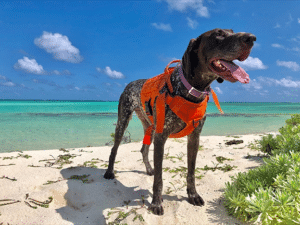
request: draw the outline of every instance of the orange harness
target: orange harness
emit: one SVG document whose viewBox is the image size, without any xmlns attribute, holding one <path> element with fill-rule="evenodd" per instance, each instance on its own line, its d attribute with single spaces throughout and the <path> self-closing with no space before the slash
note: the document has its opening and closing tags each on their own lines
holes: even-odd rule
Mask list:
<svg viewBox="0 0 300 225">
<path fill-rule="evenodd" d="M 180 119 L 186 123 L 186 127 L 177 133 L 172 134 L 168 137 L 174 138 L 178 138 L 186 136 L 193 132 L 193 131 L 199 124 L 199 122 L 203 117 L 206 111 L 207 103 L 209 99 L 209 95 L 207 95 L 203 101 L 199 103 L 195 103 L 188 101 L 180 96 L 176 96 L 172 97 L 166 91 L 161 94 L 161 91 L 166 85 L 170 93 L 173 93 L 173 88 L 171 84 L 170 77 L 176 67 L 169 68 L 169 65 L 173 63 L 180 62 L 180 60 L 175 60 L 170 62 L 165 69 L 164 73 L 147 80 L 144 84 L 141 91 L 141 99 L 142 105 L 146 113 L 152 124 L 146 129 L 145 135 L 143 140 L 143 144 L 150 145 L 151 143 L 151 136 L 154 129 L 154 120 L 152 110 L 156 103 L 156 124 L 155 133 L 162 133 L 164 125 L 165 117 L 165 104 L 168 104 L 170 108 Z M 223 114 L 217 96 L 213 90 L 211 89 L 214 101 L 221 114 Z"/>
</svg>

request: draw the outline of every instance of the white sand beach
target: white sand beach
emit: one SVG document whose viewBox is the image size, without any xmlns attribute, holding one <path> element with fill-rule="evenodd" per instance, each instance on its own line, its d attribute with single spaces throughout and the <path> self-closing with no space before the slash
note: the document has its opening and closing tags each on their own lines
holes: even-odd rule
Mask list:
<svg viewBox="0 0 300 225">
<path fill-rule="evenodd" d="M 185 224 L 189 225 L 196 224 L 200 225 L 219 224 L 244 224 L 227 214 L 222 204 L 223 200 L 222 195 L 227 181 L 231 181 L 230 177 L 240 172 L 245 172 L 263 164 L 262 159 L 256 156 L 259 152 L 247 147 L 249 143 L 262 137 L 258 134 L 235 137 L 217 136 L 205 136 L 200 138 L 200 143 L 203 147 L 198 153 L 196 168 L 215 167 L 218 163 L 215 157 L 222 156 L 233 160 L 226 160 L 217 166 L 231 165 L 236 167 L 226 173 L 221 170 L 198 170 L 196 181 L 196 187 L 206 204 L 202 207 L 190 205 L 187 201 L 185 170 L 187 166 L 187 159 L 186 155 L 187 141 L 186 137 L 179 139 L 168 139 L 165 148 L 165 158 L 163 164 L 164 171 L 163 176 L 164 181 L 163 196 L 164 216 L 157 216 L 151 213 L 147 209 L 152 200 L 152 193 L 153 177 L 146 174 L 140 151 L 141 142 L 137 142 L 120 145 L 115 165 L 116 179 L 112 180 L 107 180 L 103 178 L 108 162 L 111 146 L 69 149 L 65 152 L 61 150 L 47 150 L 5 153 L 0 153 L 0 223 L 14 225 L 26 224 L 49 225 L 73 225 L 87 224 L 96 225 L 107 224 L 114 221 L 123 224 Z M 69 164 L 64 164 L 60 167 L 59 155 L 74 156 Z M 226 146 L 225 141 L 234 140 L 244 140 L 241 144 Z M 153 166 L 153 146 L 150 146 L 150 162 Z M 90 168 L 92 160 L 97 168 Z M 39 206 L 44 203 L 48 208 Z M 245 157 L 249 154 L 254 157 Z M 31 158 L 25 158 L 27 154 Z M 74 179 L 69 178 L 75 175 Z M 82 175 L 87 175 L 86 179 Z"/>
</svg>

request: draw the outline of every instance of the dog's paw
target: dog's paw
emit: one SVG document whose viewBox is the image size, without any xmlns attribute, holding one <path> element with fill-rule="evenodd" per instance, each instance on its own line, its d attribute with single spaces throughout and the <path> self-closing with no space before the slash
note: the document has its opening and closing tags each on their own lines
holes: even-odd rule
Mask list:
<svg viewBox="0 0 300 225">
<path fill-rule="evenodd" d="M 114 173 L 109 171 L 106 171 L 105 175 L 104 173 L 104 178 L 107 179 L 114 179 L 115 177 Z"/>
<path fill-rule="evenodd" d="M 203 206 L 205 203 L 203 199 L 197 194 L 193 195 L 190 195 L 188 198 L 188 202 L 191 204 L 198 206 Z"/>
<path fill-rule="evenodd" d="M 152 203 L 149 208 L 149 210 L 150 210 L 156 215 L 163 215 L 164 213 L 164 211 L 162 205 L 157 205 Z"/>
</svg>

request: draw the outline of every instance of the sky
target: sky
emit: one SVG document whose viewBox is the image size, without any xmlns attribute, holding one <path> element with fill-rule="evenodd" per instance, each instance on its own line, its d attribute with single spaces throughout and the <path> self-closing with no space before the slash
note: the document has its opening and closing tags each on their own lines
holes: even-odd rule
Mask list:
<svg viewBox="0 0 300 225">
<path fill-rule="evenodd" d="M 299 1 L 260 1 L 174 0 L 151 0 L 127 1 L 101 1 L 0 1 L 0 99 L 57 100 L 90 100 L 117 101 L 126 85 L 134 80 L 151 78 L 163 72 L 166 65 L 173 59 L 181 59 L 191 38 L 196 38 L 203 33 L 215 28 L 232 29 L 236 32 L 249 32 L 256 36 L 257 40 L 247 60 L 238 64 L 249 74 L 251 81 L 247 84 L 224 82 L 220 84 L 214 81 L 211 86 L 218 96 L 220 102 L 299 102 L 300 96 L 300 6 Z"/>
</svg>

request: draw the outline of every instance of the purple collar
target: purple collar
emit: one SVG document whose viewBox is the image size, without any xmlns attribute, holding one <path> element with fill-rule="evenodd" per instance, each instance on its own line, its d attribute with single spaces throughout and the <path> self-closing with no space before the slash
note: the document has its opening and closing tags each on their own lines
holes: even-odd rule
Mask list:
<svg viewBox="0 0 300 225">
<path fill-rule="evenodd" d="M 207 88 L 207 91 L 200 91 L 191 86 L 186 79 L 183 74 L 182 66 L 180 62 L 177 67 L 178 67 L 179 77 L 180 75 L 181 80 L 184 85 L 188 90 L 190 95 L 194 95 L 192 96 L 199 98 L 210 94 L 210 87 Z"/>
</svg>

